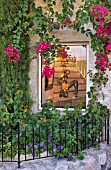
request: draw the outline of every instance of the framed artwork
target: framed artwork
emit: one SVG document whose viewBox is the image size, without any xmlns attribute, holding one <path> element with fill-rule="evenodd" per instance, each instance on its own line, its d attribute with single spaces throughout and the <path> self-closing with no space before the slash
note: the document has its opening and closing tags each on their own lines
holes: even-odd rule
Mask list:
<svg viewBox="0 0 111 170">
<path fill-rule="evenodd" d="M 44 79 L 42 79 L 40 74 L 41 81 L 42 83 L 40 91 L 41 101 L 40 105 L 41 104 L 45 103 L 46 100 L 51 99 L 53 100 L 54 105 L 58 108 L 64 108 L 64 106 L 68 103 L 70 108 L 74 108 L 78 106 L 80 103 L 81 101 L 82 105 L 82 108 L 85 109 L 87 104 L 88 99 L 87 92 L 89 88 L 88 83 L 89 79 L 87 74 L 88 70 L 89 70 L 87 60 L 88 62 L 89 54 L 89 44 L 87 43 L 79 43 L 81 42 L 73 44 L 74 43 L 64 43 L 63 46 L 65 49 L 67 53 L 67 57 L 65 58 L 62 57 L 58 55 L 59 56 L 56 56 L 54 63 L 51 63 L 50 66 L 55 68 L 55 72 L 53 76 L 51 78 L 47 78 L 45 75 Z M 43 69 L 41 65 L 41 70 Z"/>
</svg>

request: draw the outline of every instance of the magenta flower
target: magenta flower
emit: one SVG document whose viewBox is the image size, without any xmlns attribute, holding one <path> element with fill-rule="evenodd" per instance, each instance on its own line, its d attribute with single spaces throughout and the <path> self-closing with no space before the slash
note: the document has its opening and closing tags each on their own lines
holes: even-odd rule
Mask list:
<svg viewBox="0 0 111 170">
<path fill-rule="evenodd" d="M 44 67 L 42 74 L 42 79 L 45 75 L 47 78 L 51 78 L 54 74 L 55 70 L 54 67 L 50 68 L 51 67 L 47 65 L 47 66 Z"/>
<path fill-rule="evenodd" d="M 36 49 L 38 52 L 39 53 L 44 54 L 47 50 L 51 50 L 52 48 L 52 46 L 46 42 L 40 42 L 37 47 Z"/>
<path fill-rule="evenodd" d="M 101 63 L 100 60 L 95 60 L 97 61 L 93 64 L 100 64 Z"/>
<path fill-rule="evenodd" d="M 58 51 L 58 55 L 59 55 L 64 58 L 68 57 L 67 56 L 67 50 L 66 52 L 64 48 L 62 48 Z"/>
<path fill-rule="evenodd" d="M 109 65 L 110 68 L 111 66 L 111 62 L 107 65 Z"/>
<path fill-rule="evenodd" d="M 12 44 L 9 44 L 7 48 L 4 49 L 4 55 L 8 54 L 8 62 L 10 63 L 17 64 L 16 60 L 17 61 L 20 61 L 20 58 L 18 54 L 19 50 L 18 49 L 14 47 L 13 49 Z"/>
<path fill-rule="evenodd" d="M 109 51 L 111 50 L 111 43 L 106 46 L 106 50 Z"/>
<path fill-rule="evenodd" d="M 58 24 L 54 23 L 53 25 L 56 29 L 58 26 Z"/>
</svg>

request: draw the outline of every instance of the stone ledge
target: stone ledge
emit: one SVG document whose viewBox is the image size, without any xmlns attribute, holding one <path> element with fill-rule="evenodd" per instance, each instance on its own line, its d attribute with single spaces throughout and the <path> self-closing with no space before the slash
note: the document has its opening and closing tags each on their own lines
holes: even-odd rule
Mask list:
<svg viewBox="0 0 111 170">
<path fill-rule="evenodd" d="M 111 170 L 111 142 L 110 145 L 108 145 L 105 143 L 101 143 L 100 148 L 100 150 L 98 150 L 94 148 L 87 149 L 85 152 L 86 152 L 86 154 L 84 158 L 84 160 L 77 160 L 74 162 L 63 159 L 59 161 L 58 160 L 54 158 L 50 158 L 35 160 L 23 162 L 22 161 L 20 169 L 17 168 L 17 163 L 0 163 L 0 170 Z"/>
</svg>

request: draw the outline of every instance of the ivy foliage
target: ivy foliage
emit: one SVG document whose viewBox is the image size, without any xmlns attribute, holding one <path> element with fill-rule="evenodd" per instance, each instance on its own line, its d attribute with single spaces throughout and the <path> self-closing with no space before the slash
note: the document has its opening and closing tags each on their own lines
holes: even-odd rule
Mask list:
<svg viewBox="0 0 111 170">
<path fill-rule="evenodd" d="M 10 6 L 8 1 L 0 0 L 0 7 L 1 11 L 0 18 L 0 31 L 1 41 L 0 50 L 1 56 L 0 54 L 1 66 L 0 64 L 1 70 L 1 79 L 3 98 L 3 102 L 6 102 L 11 96 L 13 99 L 16 89 L 20 89 L 24 91 L 28 90 L 24 95 L 25 103 L 30 103 L 29 90 L 29 78 L 28 74 L 29 68 L 29 35 L 37 34 L 40 37 L 39 42 L 44 41 L 48 42 L 49 44 L 53 43 L 52 54 L 53 54 L 51 60 L 54 60 L 55 54 L 57 50 L 58 46 L 59 39 L 56 39 L 55 35 L 49 35 L 55 29 L 61 29 L 61 24 L 65 18 L 70 18 L 73 16 L 74 6 L 75 0 L 61 0 L 62 9 L 60 12 L 55 10 L 56 4 L 57 2 L 53 0 L 42 0 L 48 4 L 44 7 L 40 6 L 36 7 L 32 0 L 28 0 L 24 1 L 20 0 L 14 1 L 10 1 Z M 93 30 L 94 29 L 98 28 L 94 21 L 94 17 L 90 17 L 90 12 L 91 6 L 98 5 L 103 5 L 108 8 L 110 7 L 110 1 L 106 0 L 88 0 L 84 2 L 83 0 L 84 4 L 80 6 L 78 11 L 76 13 L 76 20 L 78 23 L 74 29 L 81 32 L 81 33 L 85 34 L 91 38 L 91 48 L 95 53 L 100 52 L 102 53 L 105 49 L 106 41 L 96 36 L 96 33 L 92 32 L 89 28 L 85 29 L 84 25 L 85 25 L 91 22 L 93 26 Z M 97 103 L 97 99 L 98 89 L 102 84 L 105 86 L 108 80 L 108 76 L 104 74 L 104 70 L 98 73 L 98 68 L 97 68 L 97 72 L 94 76 L 91 72 L 90 78 L 93 83 L 93 85 L 88 93 L 88 95 L 92 100 L 96 98 Z M 17 65 L 11 65 L 7 62 L 7 58 L 2 55 L 2 52 L 4 48 L 8 43 L 12 43 L 14 47 L 18 47 L 21 60 Z M 32 9 L 32 13 L 30 16 L 30 6 Z M 47 58 L 48 56 L 44 56 Z M 56 28 L 55 26 L 56 23 Z M 5 63 L 5 68 L 4 66 Z"/>
<path fill-rule="evenodd" d="M 30 115 L 29 108 L 31 104 L 31 101 L 29 93 L 29 76 L 28 76 L 30 60 L 29 57 L 29 35 L 37 34 L 40 37 L 39 42 L 44 41 L 53 45 L 52 52 L 53 56 L 52 60 L 54 59 L 55 53 L 58 47 L 59 39 L 56 39 L 55 35 L 49 35 L 54 29 L 61 30 L 61 24 L 66 18 L 70 18 L 73 16 L 74 4 L 75 0 L 61 0 L 62 8 L 62 12 L 54 11 L 57 1 L 53 0 L 44 0 L 47 4 L 44 9 L 42 6 L 36 7 L 32 0 L 0 0 L 0 59 L 1 87 L 2 85 L 2 99 L 3 105 L 0 109 L 1 119 L 1 125 L 6 126 L 7 124 L 15 130 L 17 121 L 21 122 L 23 131 L 25 126 L 28 126 L 26 122 L 32 123 L 36 123 L 35 120 L 38 121 L 36 125 L 38 128 L 38 124 L 42 121 L 51 123 L 55 115 L 55 122 L 60 121 L 61 118 L 60 113 L 54 106 L 48 107 L 43 107 L 42 112 L 35 115 Z M 102 85 L 106 85 L 108 78 L 104 71 L 100 71 L 97 67 L 97 71 L 94 75 L 91 71 L 89 71 L 90 79 L 93 84 L 90 88 L 90 91 L 88 92 L 88 96 L 90 99 L 86 111 L 88 114 L 85 115 L 85 119 L 88 125 L 87 137 L 91 142 L 91 136 L 95 134 L 94 138 L 100 134 L 101 130 L 104 125 L 104 120 L 111 114 L 107 107 L 102 105 L 98 100 L 98 89 L 102 88 Z M 104 51 L 106 43 L 104 39 L 100 39 L 96 34 L 89 29 L 85 29 L 85 24 L 92 23 L 94 30 L 97 28 L 93 18 L 90 15 L 90 10 L 91 6 L 96 5 L 103 5 L 109 8 L 111 5 L 110 0 L 86 0 L 88 1 L 81 0 L 85 3 L 80 6 L 76 14 L 76 19 L 78 23 L 74 28 L 72 23 L 72 28 L 77 30 L 91 38 L 91 45 L 92 49 L 95 53 Z M 3 50 L 8 44 L 12 44 L 19 49 L 19 53 L 21 60 L 15 65 L 7 63 L 7 57 L 3 56 Z M 66 107 L 65 113 L 64 120 L 71 124 L 75 124 L 75 118 L 79 118 L 80 124 L 82 119 L 82 107 L 75 108 L 74 113 L 67 108 Z M 67 154 L 69 148 L 73 142 L 77 142 L 73 135 L 70 135 L 70 129 L 68 129 L 68 138 L 70 139 L 68 149 L 64 151 L 63 156 Z M 90 126 L 89 122 L 93 121 L 93 117 L 96 123 L 94 127 Z M 80 142 L 82 142 L 82 136 L 78 143 L 80 151 L 81 150 L 81 146 Z M 30 16 L 30 7 L 32 7 L 32 13 Z M 78 134 L 83 135 L 82 129 Z M 56 135 L 56 139 L 58 139 L 58 134 L 55 132 Z M 30 132 L 29 132 L 28 136 L 31 137 Z M 5 148 L 7 152 L 7 144 Z M 81 151 L 79 156 L 77 157 L 81 157 Z M 57 130 L 60 130 L 55 128 L 55 131 Z M 97 143 L 95 140 L 95 146 Z M 59 156 L 60 152 L 57 153 Z"/>
<path fill-rule="evenodd" d="M 55 10 L 57 1 L 51 0 L 43 0 L 48 4 L 44 7 L 40 6 L 36 7 L 34 3 L 32 8 L 34 13 L 33 18 L 35 22 L 33 29 L 33 34 L 38 34 L 40 38 L 38 42 L 44 41 L 49 42 L 47 43 L 53 44 L 53 42 L 59 42 L 59 41 L 53 34 L 50 38 L 50 33 L 55 29 L 57 29 L 57 30 L 61 29 L 61 24 L 64 20 L 66 18 L 71 18 L 73 14 L 75 0 L 61 0 L 62 7 L 62 11 L 59 11 L 61 12 Z M 108 42 L 105 39 L 98 37 L 95 31 L 95 29 L 96 31 L 98 26 L 93 17 L 92 18 L 90 14 L 91 8 L 92 6 L 96 6 L 100 5 L 106 7 L 106 8 L 110 8 L 110 1 L 106 0 L 89 0 L 85 1 L 83 0 L 84 3 L 82 3 L 76 13 L 76 20 L 78 23 L 75 27 L 72 22 L 71 28 L 75 29 L 83 34 L 90 37 L 91 39 L 91 47 L 93 51 L 95 54 L 100 53 L 101 54 L 105 52 L 105 48 Z M 88 107 L 91 112 L 91 108 L 96 107 L 94 106 L 98 104 L 98 97 L 99 93 L 97 92 L 101 91 L 101 89 L 102 85 L 106 85 L 108 80 L 108 76 L 104 71 L 100 70 L 99 70 L 98 66 L 94 66 L 97 70 L 98 71 L 94 74 L 91 72 L 89 72 L 90 78 L 93 84 L 88 93 L 88 96 L 91 100 L 88 105 L 87 109 L 88 109 Z M 93 29 L 92 31 L 89 27 L 87 30 L 86 26 L 88 23 L 92 24 Z M 53 48 L 53 52 L 55 53 L 57 48 L 58 47 L 54 44 Z M 54 24 L 57 24 L 56 28 L 54 26 Z M 47 55 L 45 57 L 49 59 Z M 67 24 L 63 26 L 67 26 Z M 89 104 L 91 103 L 94 105 Z M 104 94 L 103 97 L 104 99 Z"/>
<path fill-rule="evenodd" d="M 31 25 L 32 24 L 29 17 L 28 17 L 30 10 L 30 0 L 26 0 L 24 1 L 20 0 L 14 1 L 16 0 L 5 0 L 7 1 L 0 0 L 0 8 L 1 12 L 0 17 L 0 38 L 1 36 L 0 45 L 0 66 L 1 78 L 2 98 L 2 102 L 6 104 L 9 100 L 9 98 L 14 98 L 14 97 L 16 90 L 22 90 L 25 92 L 22 99 L 24 101 L 24 105 L 28 104 L 30 107 L 31 101 L 29 91 L 29 74 L 28 76 L 30 60 L 29 59 L 29 35 L 28 37 L 27 31 Z M 19 50 L 19 55 L 21 59 L 16 65 L 12 64 L 8 64 L 8 58 L 3 56 L 3 49 L 9 44 L 13 44 L 13 47 L 17 47 Z M 13 104 L 10 109 L 9 108 L 10 112 L 13 112 Z"/>
<path fill-rule="evenodd" d="M 95 31 L 95 29 L 96 31 L 98 26 L 95 22 L 94 18 L 90 15 L 91 7 L 94 6 L 99 6 L 97 5 L 103 6 L 110 9 L 111 5 L 110 1 L 108 0 L 88 0 L 86 1 L 85 1 L 84 5 L 80 6 L 79 9 L 76 14 L 76 19 L 78 22 L 79 23 L 77 27 L 77 31 L 81 31 L 82 34 L 85 34 L 91 38 L 91 47 L 93 51 L 95 54 L 100 53 L 100 54 L 105 53 L 105 48 L 107 44 L 110 40 L 110 36 L 107 42 L 105 39 L 98 37 Z M 103 71 L 98 68 L 98 66 L 95 66 L 95 67 L 97 70 L 98 71 L 94 74 L 90 69 L 89 73 L 90 79 L 92 82 L 92 87 L 91 85 L 90 90 L 88 93 L 88 97 L 90 98 L 87 109 L 86 109 L 88 113 L 92 113 L 90 112 L 94 113 L 92 114 L 99 118 L 99 107 L 100 103 L 98 101 L 98 97 L 101 92 L 103 96 L 103 101 L 104 99 L 104 95 L 102 91 L 102 87 L 107 85 L 108 79 L 108 75 Z M 85 25 L 89 23 L 91 23 L 93 28 L 93 32 L 90 28 L 86 29 L 85 30 Z M 109 114 L 109 110 L 106 106 L 102 105 L 101 104 L 101 108 L 103 108 L 103 111 L 105 106 L 105 112 Z"/>
</svg>

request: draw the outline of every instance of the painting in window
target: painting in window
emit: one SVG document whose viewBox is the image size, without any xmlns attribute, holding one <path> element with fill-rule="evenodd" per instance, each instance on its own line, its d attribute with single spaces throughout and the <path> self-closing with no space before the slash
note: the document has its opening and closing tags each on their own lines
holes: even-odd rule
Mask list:
<svg viewBox="0 0 111 170">
<path fill-rule="evenodd" d="M 54 62 L 55 72 L 53 77 L 49 81 L 46 77 L 42 79 L 42 94 L 41 92 L 42 98 L 42 105 L 46 100 L 51 99 L 52 99 L 54 104 L 56 105 L 56 107 L 62 108 L 67 104 L 71 105 L 69 106 L 71 107 L 75 107 L 80 104 L 81 101 L 82 103 L 82 107 L 85 108 L 86 106 L 86 69 L 87 49 L 87 45 L 69 45 L 61 47 L 67 52 L 67 56 L 64 58 L 63 56 L 59 55 L 57 55 Z"/>
</svg>

